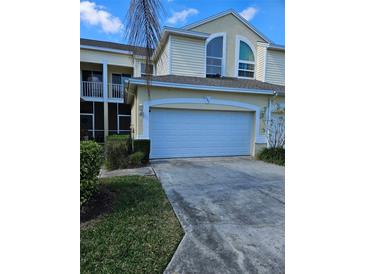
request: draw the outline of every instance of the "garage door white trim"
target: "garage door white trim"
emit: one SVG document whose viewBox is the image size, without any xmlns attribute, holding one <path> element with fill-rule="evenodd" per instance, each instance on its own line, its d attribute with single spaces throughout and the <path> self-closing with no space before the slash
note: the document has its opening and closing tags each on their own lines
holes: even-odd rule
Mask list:
<svg viewBox="0 0 365 274">
<path fill-rule="evenodd" d="M 149 101 L 145 101 L 143 105 L 143 136 L 139 137 L 142 139 L 149 139 L 149 124 L 150 120 L 149 113 L 150 107 L 159 105 L 168 104 L 205 104 L 220 105 L 231 106 L 253 111 L 255 112 L 255 137 L 254 143 L 266 143 L 266 137 L 259 134 L 260 130 L 259 131 L 260 119 L 260 107 L 250 104 L 242 102 L 223 100 L 215 99 L 208 97 L 202 98 L 173 98 L 157 99 Z"/>
</svg>

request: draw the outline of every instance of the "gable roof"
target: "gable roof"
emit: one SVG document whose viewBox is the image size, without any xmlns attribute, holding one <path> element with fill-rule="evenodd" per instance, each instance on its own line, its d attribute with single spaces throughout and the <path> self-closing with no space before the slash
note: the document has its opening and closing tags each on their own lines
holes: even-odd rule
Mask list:
<svg viewBox="0 0 365 274">
<path fill-rule="evenodd" d="M 130 45 L 104 41 L 81 38 L 80 39 L 80 47 L 86 49 L 103 50 L 108 50 L 117 52 L 121 53 L 124 51 L 125 54 L 132 54 L 137 55 L 146 56 L 146 52 L 145 48 Z"/>
<path fill-rule="evenodd" d="M 251 24 L 238 13 L 234 10 L 233 9 L 229 9 L 229 10 L 224 11 L 206 18 L 194 23 L 184 26 L 183 29 L 189 30 L 196 27 L 209 22 L 230 14 L 234 16 L 251 30 L 268 43 L 273 44 L 274 44 L 271 40 L 262 33 L 259 31 Z"/>
<path fill-rule="evenodd" d="M 244 93 L 263 94 L 272 94 L 285 95 L 285 86 L 272 84 L 256 80 L 246 79 L 240 79 L 231 77 L 209 78 L 185 76 L 171 75 L 165 75 L 161 76 L 151 76 L 150 81 L 151 86 L 172 87 L 186 89 L 190 89 L 214 91 L 220 91 Z M 136 78 L 132 78 L 125 80 L 131 84 L 140 85 L 146 85 L 146 77 L 138 77 Z"/>
</svg>

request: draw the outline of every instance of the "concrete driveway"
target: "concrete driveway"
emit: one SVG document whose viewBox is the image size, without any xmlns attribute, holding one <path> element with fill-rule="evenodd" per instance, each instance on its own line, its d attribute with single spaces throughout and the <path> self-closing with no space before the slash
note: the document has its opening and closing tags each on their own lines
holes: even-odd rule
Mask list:
<svg viewBox="0 0 365 274">
<path fill-rule="evenodd" d="M 185 235 L 169 265 L 164 273 L 223 273 L 284 273 L 284 168 L 243 157 L 219 158 L 176 159 L 152 161 L 152 165 L 185 231 Z"/>
</svg>

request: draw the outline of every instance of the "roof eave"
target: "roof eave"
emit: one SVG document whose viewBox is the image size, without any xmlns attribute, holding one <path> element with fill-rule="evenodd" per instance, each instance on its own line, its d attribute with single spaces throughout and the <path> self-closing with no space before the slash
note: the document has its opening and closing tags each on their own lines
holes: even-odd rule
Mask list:
<svg viewBox="0 0 365 274">
<path fill-rule="evenodd" d="M 118 53 L 120 54 L 133 55 L 133 53 L 132 51 L 122 50 L 115 49 L 103 47 L 93 46 L 85 45 L 81 45 L 80 43 L 80 49 L 93 50 L 107 52 Z"/>
<path fill-rule="evenodd" d="M 150 83 L 151 86 L 162 87 L 172 87 L 182 89 L 202 90 L 211 91 L 219 91 L 223 92 L 242 93 L 249 94 L 266 95 L 274 95 L 276 91 L 272 90 L 260 89 L 240 88 L 226 87 L 220 86 L 198 85 L 190 84 L 186 84 L 171 82 L 153 81 L 153 79 Z M 127 79 L 126 81 L 131 84 L 134 85 L 139 85 L 143 86 L 147 84 L 146 80 L 140 79 Z"/>
</svg>

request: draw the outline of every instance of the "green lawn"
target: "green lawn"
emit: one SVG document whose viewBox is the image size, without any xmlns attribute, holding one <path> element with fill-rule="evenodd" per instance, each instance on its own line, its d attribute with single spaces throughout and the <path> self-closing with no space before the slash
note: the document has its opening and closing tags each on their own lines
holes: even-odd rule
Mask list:
<svg viewBox="0 0 365 274">
<path fill-rule="evenodd" d="M 81 224 L 81 255 L 81 273 L 162 273 L 169 262 L 183 236 L 183 231 L 166 197 L 158 180 L 151 178 L 136 176 L 116 177 L 102 180 L 102 189 L 103 195 L 99 195 L 106 201 L 103 206 L 93 208 L 102 208 L 107 204 L 107 209 L 103 208 L 104 214 Z"/>
</svg>

